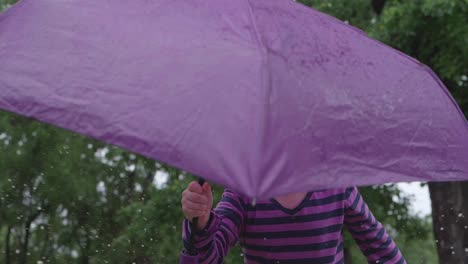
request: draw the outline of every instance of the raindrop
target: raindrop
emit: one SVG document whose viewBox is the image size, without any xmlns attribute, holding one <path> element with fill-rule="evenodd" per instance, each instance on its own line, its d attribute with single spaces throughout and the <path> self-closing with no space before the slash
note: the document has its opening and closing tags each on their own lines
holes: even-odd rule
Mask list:
<svg viewBox="0 0 468 264">
<path fill-rule="evenodd" d="M 464 214 L 460 213 L 459 212 L 458 217 L 463 217 L 463 215 Z"/>
<path fill-rule="evenodd" d="M 37 260 L 37 264 L 44 264 L 44 262 L 39 260 L 38 262 Z"/>
<path fill-rule="evenodd" d="M 455 251 L 450 252 L 453 254 L 451 255 L 455 255 Z"/>
<path fill-rule="evenodd" d="M 256 204 L 256 200 L 258 199 L 255 198 L 253 199 L 251 204 L 253 205 L 251 206 L 255 206 Z"/>
<path fill-rule="evenodd" d="M 444 227 L 440 227 L 440 230 L 443 231 L 444 229 Z"/>
<path fill-rule="evenodd" d="M 16 254 L 20 254 L 21 251 L 17 249 L 15 252 Z"/>
<path fill-rule="evenodd" d="M 450 245 L 450 249 L 453 249 L 455 247 L 451 246 Z"/>
<path fill-rule="evenodd" d="M 109 244 L 106 246 L 111 247 L 111 245 Z"/>
<path fill-rule="evenodd" d="M 468 253 L 468 248 L 465 248 L 465 252 Z"/>
</svg>

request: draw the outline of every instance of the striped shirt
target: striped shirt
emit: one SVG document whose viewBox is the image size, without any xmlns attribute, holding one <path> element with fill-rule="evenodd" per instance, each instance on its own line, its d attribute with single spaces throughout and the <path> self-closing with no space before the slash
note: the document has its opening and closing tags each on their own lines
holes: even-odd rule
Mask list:
<svg viewBox="0 0 468 264">
<path fill-rule="evenodd" d="M 222 199 L 211 213 L 210 219 L 205 229 L 195 233 L 194 245 L 187 242 L 192 231 L 186 219 L 183 224 L 183 237 L 185 249 L 194 246 L 198 251 L 198 256 L 189 256 L 183 252 L 181 256 L 181 263 L 222 263 L 230 248 L 239 242 L 244 252 L 244 263 L 316 264 L 323 263 L 344 263 L 343 244 L 343 228 L 346 227 L 370 263 L 402 264 L 406 262 L 392 239 L 381 224 L 376 220 L 356 188 L 352 188 L 309 192 L 301 203 L 294 209 L 286 209 L 274 199 L 259 201 L 254 205 L 247 199 L 229 190 L 224 191 Z"/>
</svg>

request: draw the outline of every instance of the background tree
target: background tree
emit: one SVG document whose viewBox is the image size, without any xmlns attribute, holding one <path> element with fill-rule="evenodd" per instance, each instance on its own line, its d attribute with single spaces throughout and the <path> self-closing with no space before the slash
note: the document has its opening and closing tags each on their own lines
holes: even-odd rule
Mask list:
<svg viewBox="0 0 468 264">
<path fill-rule="evenodd" d="M 433 69 L 437 73 L 459 104 L 467 117 L 468 113 L 468 59 L 468 2 L 455 0 L 417 0 L 415 1 L 388 1 L 382 15 L 371 29 L 371 34 L 377 38 L 416 58 Z M 434 231 L 436 237 L 440 263 L 468 263 L 468 206 L 468 182 L 452 182 L 450 183 L 429 183 L 433 211 Z"/>
</svg>

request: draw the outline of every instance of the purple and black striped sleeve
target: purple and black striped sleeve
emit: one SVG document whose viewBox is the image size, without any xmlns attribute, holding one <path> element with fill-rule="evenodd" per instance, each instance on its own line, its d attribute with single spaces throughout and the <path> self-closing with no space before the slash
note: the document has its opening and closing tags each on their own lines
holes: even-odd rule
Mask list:
<svg viewBox="0 0 468 264">
<path fill-rule="evenodd" d="M 240 230 L 243 225 L 244 217 L 244 207 L 238 196 L 229 190 L 225 190 L 222 198 L 214 210 L 212 210 L 209 221 L 205 229 L 201 231 L 195 231 L 194 238 L 194 245 L 198 252 L 198 256 L 192 257 L 197 259 L 199 264 L 208 263 L 222 263 L 224 258 L 228 253 L 229 249 L 235 245 L 239 238 Z M 190 233 L 192 232 L 188 219 L 183 221 L 183 235 L 184 247 L 187 248 L 192 246 L 189 242 Z M 182 253 L 181 259 L 189 259 L 189 257 L 184 253 Z"/>
<path fill-rule="evenodd" d="M 382 224 L 375 219 L 356 187 L 347 189 L 346 194 L 345 207 L 345 223 L 352 236 L 359 246 L 364 255 L 367 257 L 368 263 L 389 264 L 406 264 L 405 260 L 392 238 L 386 231 Z"/>
</svg>

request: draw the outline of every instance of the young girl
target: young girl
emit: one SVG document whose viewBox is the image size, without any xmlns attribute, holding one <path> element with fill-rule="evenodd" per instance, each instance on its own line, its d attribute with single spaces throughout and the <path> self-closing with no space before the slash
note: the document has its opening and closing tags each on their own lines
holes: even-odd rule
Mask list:
<svg viewBox="0 0 468 264">
<path fill-rule="evenodd" d="M 182 195 L 182 208 L 186 219 L 199 218 L 196 230 L 192 230 L 188 220 L 184 220 L 183 227 L 184 250 L 181 255 L 181 263 L 222 263 L 230 248 L 239 241 L 244 253 L 244 262 L 249 264 L 254 263 L 329 264 L 344 263 L 343 244 L 343 229 L 345 225 L 370 263 L 396 263 L 401 264 L 406 263 L 401 253 L 382 225 L 373 216 L 356 188 L 338 189 L 292 194 L 269 200 L 262 200 L 253 205 L 251 201 L 229 190 L 225 190 L 222 198 L 216 208 L 212 210 L 213 199 L 210 186 L 206 183 L 202 186 L 192 181 Z M 187 253 L 194 247 L 199 254 L 193 257 Z M 194 236 L 193 244 L 189 241 L 192 231 Z"/>
</svg>

